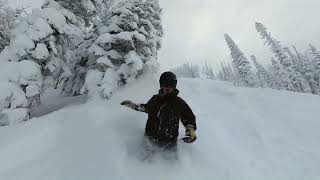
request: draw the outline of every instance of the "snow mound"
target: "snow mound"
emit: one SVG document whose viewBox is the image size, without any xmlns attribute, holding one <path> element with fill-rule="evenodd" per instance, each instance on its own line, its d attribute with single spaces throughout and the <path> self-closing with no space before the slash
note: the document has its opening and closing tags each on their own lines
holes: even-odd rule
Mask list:
<svg viewBox="0 0 320 180">
<path fill-rule="evenodd" d="M 5 109 L 0 112 L 0 126 L 14 125 L 27 120 L 29 117 L 29 110 L 26 108 L 17 108 L 15 109 Z"/>
</svg>

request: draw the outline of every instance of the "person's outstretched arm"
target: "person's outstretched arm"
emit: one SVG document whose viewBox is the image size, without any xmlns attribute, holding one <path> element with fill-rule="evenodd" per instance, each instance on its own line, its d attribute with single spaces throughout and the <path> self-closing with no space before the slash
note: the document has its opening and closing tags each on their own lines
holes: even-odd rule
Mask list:
<svg viewBox="0 0 320 180">
<path fill-rule="evenodd" d="M 146 104 L 136 104 L 130 101 L 131 100 L 126 100 L 121 102 L 121 105 L 123 105 L 130 108 L 140 112 L 144 112 L 146 113 L 150 112 L 147 110 L 150 108 L 153 98 L 154 100 L 154 95 Z"/>
<path fill-rule="evenodd" d="M 147 112 L 146 109 L 146 104 L 136 104 L 132 102 L 129 100 L 124 100 L 126 101 L 122 101 L 121 104 L 122 105 L 123 105 L 130 108 L 135 110 L 138 111 L 143 112 Z"/>
</svg>

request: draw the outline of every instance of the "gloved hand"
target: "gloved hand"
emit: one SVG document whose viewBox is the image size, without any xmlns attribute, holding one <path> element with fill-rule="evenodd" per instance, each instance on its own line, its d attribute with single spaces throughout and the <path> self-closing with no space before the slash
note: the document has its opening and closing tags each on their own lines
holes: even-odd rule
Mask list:
<svg viewBox="0 0 320 180">
<path fill-rule="evenodd" d="M 133 108 L 135 104 L 129 100 L 124 100 L 126 101 L 122 101 L 120 104 L 130 108 Z"/>
<path fill-rule="evenodd" d="M 181 139 L 186 143 L 193 143 L 195 140 L 196 142 L 197 136 L 193 127 L 187 127 L 185 137 Z"/>
</svg>

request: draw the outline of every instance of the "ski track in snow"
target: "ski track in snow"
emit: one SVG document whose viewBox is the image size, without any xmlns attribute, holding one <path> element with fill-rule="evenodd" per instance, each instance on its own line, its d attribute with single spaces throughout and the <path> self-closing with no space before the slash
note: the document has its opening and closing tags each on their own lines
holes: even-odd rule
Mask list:
<svg viewBox="0 0 320 180">
<path fill-rule="evenodd" d="M 38 115 L 47 114 L 41 117 L 34 117 L 28 122 L 14 126 L 0 128 L 0 179 L 152 179 L 276 179 L 305 179 L 320 178 L 320 143 L 318 139 L 319 135 L 320 115 L 319 109 L 320 97 L 308 94 L 299 94 L 290 92 L 267 89 L 252 89 L 236 87 L 224 82 L 196 79 L 182 79 L 177 83 L 180 94 L 192 108 L 197 117 L 198 129 L 198 140 L 192 145 L 179 143 L 179 160 L 174 162 L 157 159 L 151 163 L 144 163 L 139 161 L 134 157 L 141 141 L 147 116 L 142 113 L 133 111 L 119 105 L 120 101 L 129 99 L 137 103 L 144 103 L 154 94 L 158 91 L 158 80 L 150 76 L 145 78 L 120 90 L 109 101 L 98 99 L 89 100 L 86 104 L 83 100 L 67 100 L 60 103 L 64 108 L 59 109 L 57 103 L 38 111 Z M 181 126 L 179 134 L 183 135 L 185 129 Z"/>
</svg>

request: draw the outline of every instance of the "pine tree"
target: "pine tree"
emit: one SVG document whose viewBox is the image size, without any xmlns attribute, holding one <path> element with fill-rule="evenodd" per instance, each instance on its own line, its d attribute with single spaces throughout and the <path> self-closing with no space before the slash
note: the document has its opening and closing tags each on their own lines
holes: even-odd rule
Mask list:
<svg viewBox="0 0 320 180">
<path fill-rule="evenodd" d="M 301 55 L 301 54 L 294 45 L 293 48 L 295 52 L 296 56 L 298 59 L 298 60 L 303 61 L 303 55 Z"/>
<path fill-rule="evenodd" d="M 228 74 L 229 80 L 231 82 L 235 82 L 235 72 L 234 74 L 235 71 L 233 67 L 234 66 L 229 65 L 231 64 L 229 62 L 227 66 L 226 66 Z"/>
<path fill-rule="evenodd" d="M 307 82 L 311 90 L 311 93 L 315 94 L 319 94 L 320 89 L 319 88 L 319 78 L 317 74 L 315 72 L 314 66 L 311 59 L 306 56 L 308 55 L 303 55 L 297 50 L 295 46 L 293 46 L 294 52 L 295 50 L 295 55 L 293 55 L 290 51 L 288 47 L 286 50 L 290 54 L 292 54 L 291 56 L 295 59 L 294 64 L 295 70 L 301 74 L 302 76 Z"/>
<path fill-rule="evenodd" d="M 232 62 L 236 72 L 235 71 L 236 80 L 236 84 L 242 86 L 256 87 L 256 81 L 253 74 L 251 65 L 250 64 L 248 60 L 240 50 L 236 44 L 234 42 L 229 36 L 228 34 L 225 34 L 225 38 L 228 46 L 231 52 L 231 56 L 233 60 Z"/>
<path fill-rule="evenodd" d="M 71 11 L 76 15 L 80 22 L 86 26 L 87 27 L 89 27 L 94 26 L 91 28 L 94 28 L 106 22 L 106 20 L 111 17 L 108 17 L 108 12 L 111 6 L 115 4 L 115 0 L 55 0 L 59 3 L 65 8 Z"/>
<path fill-rule="evenodd" d="M 298 58 L 298 56 L 292 53 L 290 49 L 287 47 L 285 47 L 284 50 L 284 52 L 288 54 L 292 62 L 292 66 L 295 72 L 296 72 L 301 75 L 300 79 L 301 78 L 303 77 L 305 79 L 306 79 L 305 75 L 306 71 L 306 64 L 305 59 L 301 58 L 303 57 Z"/>
<path fill-rule="evenodd" d="M 310 53 L 313 63 L 315 67 L 315 69 L 320 76 L 320 52 L 316 50 L 318 49 L 314 48 L 316 47 L 310 44 L 309 46 L 310 48 Z"/>
<path fill-rule="evenodd" d="M 256 68 L 257 72 L 257 76 L 260 83 L 260 86 L 263 87 L 271 87 L 272 85 L 272 80 L 268 72 L 263 66 L 263 65 L 256 61 L 258 60 L 256 59 L 255 55 L 251 55 L 251 59 L 253 62 Z"/>
<path fill-rule="evenodd" d="M 256 28 L 257 30 L 260 34 L 262 38 L 266 40 L 266 44 L 270 47 L 275 56 L 283 67 L 284 71 L 286 72 L 281 72 L 282 76 L 285 79 L 281 80 L 284 82 L 285 80 L 285 86 L 286 90 L 302 92 L 303 92 L 307 93 L 312 91 L 311 90 L 307 82 L 306 81 L 299 72 L 296 72 L 293 66 L 293 62 L 292 61 L 287 55 L 284 51 L 279 41 L 278 41 L 271 37 L 271 34 L 267 32 L 267 28 L 266 28 L 260 23 L 256 22 Z"/>
<path fill-rule="evenodd" d="M 233 70 L 232 69 L 232 68 L 228 62 L 228 65 L 225 65 L 222 61 L 221 63 L 221 70 L 220 70 L 222 74 L 222 77 L 223 81 L 226 81 L 235 83 L 235 79 Z"/>
<path fill-rule="evenodd" d="M 92 1 L 95 6 L 98 17 L 99 17 L 97 22 L 96 20 L 95 22 L 96 24 L 94 25 L 98 26 L 102 24 L 106 24 L 108 19 L 109 19 L 109 13 L 108 13 L 110 8 L 115 4 L 115 0 L 94 0 Z M 97 23 L 98 22 L 98 25 Z"/>
<path fill-rule="evenodd" d="M 97 13 L 95 5 L 92 0 L 54 0 L 57 2 L 64 8 L 68 10 L 73 12 L 79 21 L 87 27 L 89 27 L 94 22 L 97 17 Z M 52 1 L 50 0 L 45 0 L 48 1 Z"/>
<path fill-rule="evenodd" d="M 179 77 L 186 78 L 198 78 L 200 77 L 200 73 L 199 66 L 195 64 L 190 63 L 186 62 L 188 63 L 185 63 L 170 70 L 173 72 Z"/>
<path fill-rule="evenodd" d="M 218 74 L 217 75 L 218 80 L 223 81 L 225 81 L 223 75 L 222 70 L 219 70 Z"/>
<path fill-rule="evenodd" d="M 90 93 L 91 89 L 97 89 L 94 86 L 99 86 L 102 96 L 108 99 L 117 88 L 138 77 L 146 71 L 154 71 L 158 69 L 157 56 L 158 51 L 161 47 L 161 39 L 163 35 L 163 30 L 160 16 L 162 12 L 158 0 L 151 0 L 147 1 L 139 0 L 125 0 L 110 7 L 104 16 L 105 18 L 87 41 L 94 42 L 88 49 L 87 55 L 84 59 L 85 64 L 89 67 L 89 71 L 97 72 L 98 71 L 102 72 L 100 79 L 102 79 L 99 83 L 92 85 L 93 87 L 88 86 L 84 86 L 81 91 L 83 93 Z M 117 78 L 117 82 L 113 80 Z M 93 73 L 98 75 L 100 73 Z M 84 84 L 91 84 L 87 82 Z"/>
<path fill-rule="evenodd" d="M 286 52 L 289 56 L 289 57 L 291 60 L 293 64 L 293 67 L 296 68 L 295 66 L 300 63 L 300 59 L 295 55 L 293 54 L 289 48 L 290 47 L 285 47 L 284 49 L 283 47 L 285 54 Z"/>
<path fill-rule="evenodd" d="M 283 90 L 293 84 L 287 84 L 291 82 L 287 81 L 287 73 L 283 68 L 283 67 L 276 59 L 272 58 L 271 61 L 272 64 L 271 65 L 270 71 L 272 76 L 273 82 L 272 86 L 270 86 L 274 89 Z"/>
<path fill-rule="evenodd" d="M 306 73 L 305 71 L 306 77 L 312 89 L 312 93 L 315 94 L 320 94 L 320 54 L 317 50 L 313 45 L 309 45 L 310 49 L 309 50 L 305 55 L 304 58 L 307 64 L 306 65 Z"/>
<path fill-rule="evenodd" d="M 17 20 L 18 20 L 20 15 L 18 10 L 15 10 L 7 6 L 7 1 L 1 0 L 0 1 L 0 52 L 7 46 L 8 46 L 10 42 L 10 38 L 12 29 L 16 26 Z"/>
<path fill-rule="evenodd" d="M 289 56 L 291 58 L 294 70 L 298 73 L 302 75 L 303 78 L 305 78 L 306 67 L 306 63 L 307 63 L 305 59 L 301 56 L 299 54 L 297 50 L 295 48 L 295 53 L 297 54 L 293 54 L 289 48 L 287 47 L 285 47 L 284 50 Z"/>
<path fill-rule="evenodd" d="M 305 74 L 303 74 L 305 78 L 309 84 L 310 87 L 313 94 L 317 94 L 320 95 L 320 76 L 317 74 L 313 64 L 312 61 L 310 61 L 306 58 L 304 73 Z"/>
<path fill-rule="evenodd" d="M 76 58 L 73 51 L 82 39 L 83 35 L 82 27 L 73 13 L 64 8 L 58 3 L 52 0 L 48 0 L 42 7 L 41 9 L 35 10 L 21 21 L 12 32 L 12 37 L 9 45 L 1 52 L 0 56 L 2 60 L 9 62 L 17 66 L 17 72 L 19 75 L 14 79 L 10 79 L 10 81 L 18 84 L 25 94 L 28 99 L 29 108 L 39 104 L 40 96 L 46 85 L 51 86 L 48 88 L 58 88 L 63 86 L 67 78 L 71 76 L 73 72 L 73 68 L 75 64 Z M 24 64 L 25 68 L 19 68 Z"/>
<path fill-rule="evenodd" d="M 220 69 L 221 75 L 221 80 L 224 81 L 229 81 L 228 77 L 228 73 L 225 66 L 223 62 L 222 61 L 220 65 L 221 67 L 221 71 Z"/>
<path fill-rule="evenodd" d="M 202 69 L 202 72 L 205 77 L 205 78 L 210 79 L 214 79 L 215 77 L 214 73 L 213 72 L 212 68 L 207 62 L 206 60 L 205 63 Z"/>
</svg>

